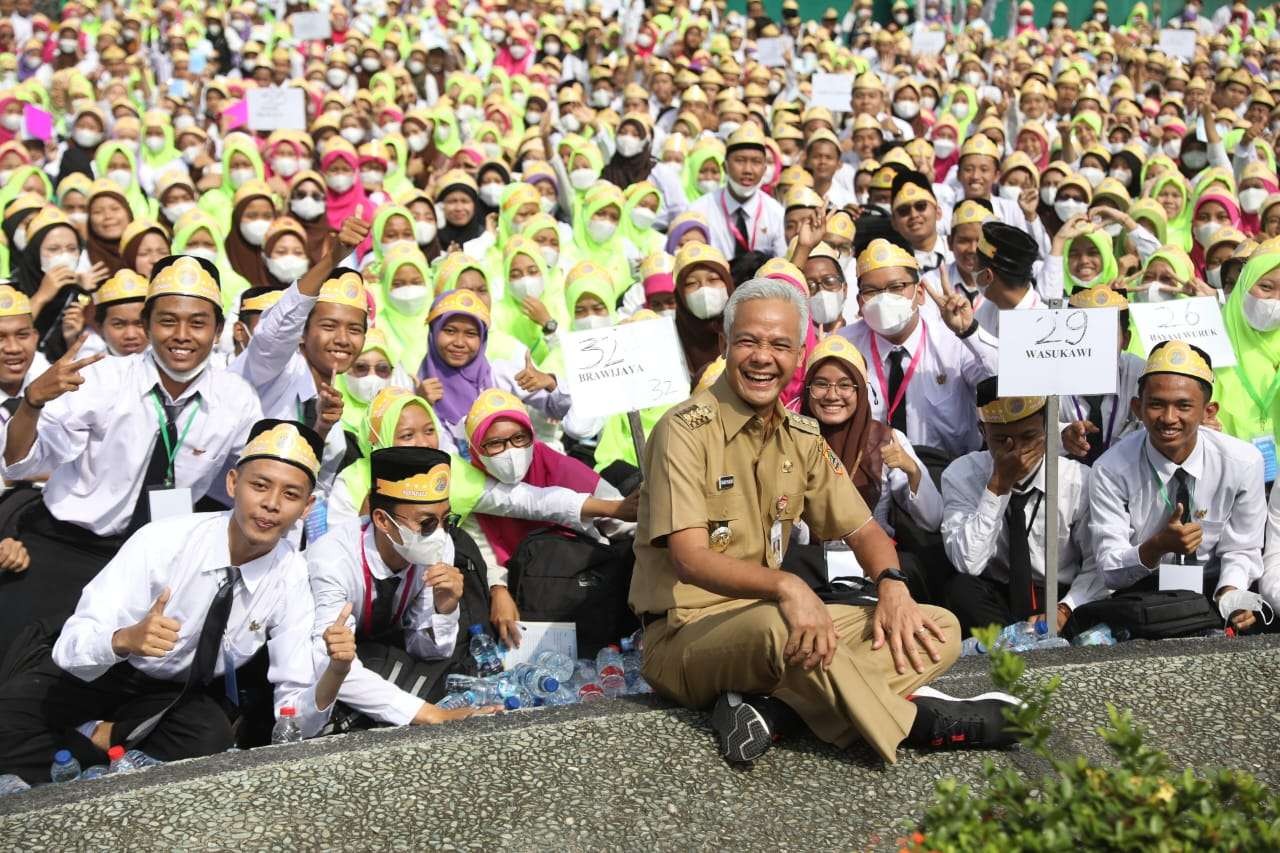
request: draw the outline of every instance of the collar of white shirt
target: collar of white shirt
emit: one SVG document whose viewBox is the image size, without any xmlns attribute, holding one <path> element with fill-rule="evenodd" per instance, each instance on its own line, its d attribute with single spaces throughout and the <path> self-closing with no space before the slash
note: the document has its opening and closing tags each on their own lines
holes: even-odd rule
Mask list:
<svg viewBox="0 0 1280 853">
<path fill-rule="evenodd" d="M 890 353 L 900 347 L 907 352 L 908 357 L 913 357 L 922 336 L 925 323 L 924 317 L 918 314 L 918 321 L 915 328 L 905 342 L 900 345 L 894 343 L 873 330 L 870 331 L 877 339 L 877 345 L 880 352 L 880 361 L 887 366 Z"/>
<path fill-rule="evenodd" d="M 383 560 L 377 548 L 375 539 L 376 529 L 371 521 L 365 529 L 362 539 L 362 544 L 364 559 L 367 563 L 371 575 L 378 580 L 384 580 L 398 574 L 389 567 Z"/>
<path fill-rule="evenodd" d="M 176 400 L 170 397 L 161 380 L 160 370 L 153 352 L 149 349 L 143 353 L 143 367 L 147 381 L 144 396 L 149 394 L 158 385 L 163 393 L 165 400 L 172 405 L 182 403 L 195 397 L 197 403 L 207 408 L 205 402 L 207 395 L 201 392 L 210 380 L 209 377 L 213 368 L 207 363 L 205 368 L 183 391 Z"/>
<path fill-rule="evenodd" d="M 1202 477 L 1204 465 L 1204 442 L 1197 437 L 1196 444 L 1186 461 L 1180 465 L 1170 460 L 1156 449 L 1151 446 L 1149 437 L 1143 443 L 1143 447 L 1146 458 L 1151 466 L 1156 472 L 1162 485 L 1167 485 L 1177 469 L 1181 468 L 1191 475 L 1195 482 L 1199 483 Z"/>
<path fill-rule="evenodd" d="M 241 579 L 250 595 L 254 594 L 258 585 L 274 565 L 294 549 L 283 537 L 273 550 L 262 556 L 239 566 Z M 227 538 L 217 537 L 217 551 L 209 554 L 209 561 L 201 568 L 202 572 L 220 572 L 232 563 L 229 552 L 229 543 Z M 229 525 L 234 523 L 231 511 L 222 513 Z"/>
<path fill-rule="evenodd" d="M 1045 469 L 1043 457 L 1034 474 L 1014 487 L 1013 491 L 1019 493 L 1036 492 L 1045 493 Z"/>
<path fill-rule="evenodd" d="M 1015 307 L 1016 310 L 1024 310 L 1038 307 L 1040 304 L 1040 298 L 1034 287 L 1029 287 L 1027 292 Z"/>
</svg>

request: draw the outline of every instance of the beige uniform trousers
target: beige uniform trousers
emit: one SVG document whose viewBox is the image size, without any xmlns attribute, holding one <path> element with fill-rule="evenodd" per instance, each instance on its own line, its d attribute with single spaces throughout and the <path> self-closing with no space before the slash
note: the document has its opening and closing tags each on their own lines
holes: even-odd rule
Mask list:
<svg viewBox="0 0 1280 853">
<path fill-rule="evenodd" d="M 939 645 L 941 660 L 934 664 L 922 649 L 918 655 L 927 665 L 921 674 L 908 666 L 905 674 L 896 673 L 888 643 L 873 652 L 873 607 L 827 605 L 840 638 L 831 667 L 809 670 L 786 663 L 783 652 L 789 631 L 775 602 L 733 601 L 699 610 L 676 610 L 649 625 L 644 634 L 643 675 L 657 693 L 684 706 L 708 709 L 722 692 L 772 695 L 792 708 L 818 737 L 842 749 L 861 736 L 889 763 L 895 762 L 897 747 L 909 732 L 917 709 L 904 697 L 951 667 L 959 656 L 961 642 L 958 621 L 948 610 L 929 606 L 921 606 L 943 632 L 947 642 Z"/>
</svg>

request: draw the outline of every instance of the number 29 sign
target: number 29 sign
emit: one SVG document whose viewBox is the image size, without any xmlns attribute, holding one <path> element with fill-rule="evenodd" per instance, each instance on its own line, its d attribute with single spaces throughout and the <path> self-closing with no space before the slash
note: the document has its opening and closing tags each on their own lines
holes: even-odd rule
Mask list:
<svg viewBox="0 0 1280 853">
<path fill-rule="evenodd" d="M 1119 346 L 1117 309 L 1067 309 L 1004 310 L 1000 312 L 999 371 L 998 391 L 1001 396 L 1107 394 L 1116 393 Z"/>
<path fill-rule="evenodd" d="M 688 398 L 690 390 L 687 370 L 673 323 L 664 318 L 634 322 L 601 329 L 569 332 L 561 335 L 565 367 L 564 380 L 573 398 L 574 411 L 586 417 L 602 417 L 664 405 L 672 405 Z"/>
</svg>

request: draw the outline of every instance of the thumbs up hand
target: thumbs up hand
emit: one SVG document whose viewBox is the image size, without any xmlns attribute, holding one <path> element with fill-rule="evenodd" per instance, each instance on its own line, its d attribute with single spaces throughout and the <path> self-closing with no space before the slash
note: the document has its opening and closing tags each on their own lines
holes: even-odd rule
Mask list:
<svg viewBox="0 0 1280 853">
<path fill-rule="evenodd" d="M 356 656 L 356 645 L 354 633 L 348 623 L 353 609 L 352 603 L 347 602 L 333 624 L 324 631 L 323 636 L 330 662 L 329 668 L 335 672 L 344 675 L 349 671 Z"/>
<path fill-rule="evenodd" d="M 155 600 L 152 606 L 140 621 L 131 626 L 117 630 L 112 637 L 112 649 L 115 654 L 122 657 L 132 655 L 155 657 L 162 657 L 175 647 L 181 626 L 178 621 L 165 615 L 164 611 L 171 597 L 171 591 L 167 586 Z"/>
<path fill-rule="evenodd" d="M 554 375 L 542 372 L 534 365 L 530 353 L 526 351 L 525 358 L 525 368 L 515 375 L 516 382 L 525 392 L 532 393 L 542 390 L 549 391 L 556 390 L 557 382 Z"/>
</svg>

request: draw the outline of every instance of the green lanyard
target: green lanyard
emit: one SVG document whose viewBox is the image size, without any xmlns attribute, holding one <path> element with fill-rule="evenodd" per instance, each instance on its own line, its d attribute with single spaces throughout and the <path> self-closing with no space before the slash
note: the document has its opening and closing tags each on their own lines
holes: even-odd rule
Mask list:
<svg viewBox="0 0 1280 853">
<path fill-rule="evenodd" d="M 1177 507 L 1177 503 L 1170 498 L 1165 484 L 1161 480 L 1159 474 L 1149 458 L 1144 454 L 1146 460 L 1161 497 L 1170 513 L 1172 513 Z M 1193 513 L 1194 501 L 1195 481 L 1193 480 L 1188 489 L 1189 495 L 1193 505 L 1184 508 L 1185 513 Z"/>
<path fill-rule="evenodd" d="M 1238 377 L 1247 393 L 1257 406 L 1263 420 L 1270 420 L 1270 410 L 1277 396 L 1280 392 L 1280 373 L 1278 371 L 1264 398 L 1259 395 L 1246 372 L 1238 362 L 1234 367 Z"/>
<path fill-rule="evenodd" d="M 153 389 L 150 395 L 156 410 L 160 427 L 160 435 L 165 447 L 167 462 L 167 470 L 165 484 L 165 488 L 171 488 L 174 483 L 174 469 L 175 459 L 178 448 L 182 446 L 199 410 L 198 404 L 191 406 L 192 411 L 178 439 L 177 446 L 172 445 L 168 433 L 168 421 L 158 395 Z"/>
</svg>

